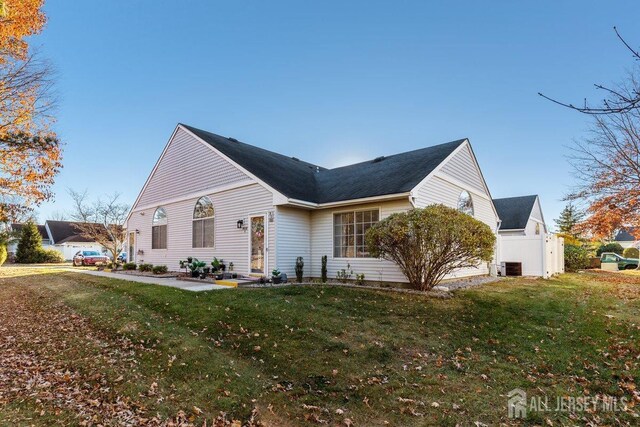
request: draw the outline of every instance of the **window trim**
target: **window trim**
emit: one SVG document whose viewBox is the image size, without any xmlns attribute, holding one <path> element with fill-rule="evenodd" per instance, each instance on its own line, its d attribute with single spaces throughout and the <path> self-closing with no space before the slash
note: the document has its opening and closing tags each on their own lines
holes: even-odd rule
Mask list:
<svg viewBox="0 0 640 427">
<path fill-rule="evenodd" d="M 460 212 L 475 218 L 475 203 L 471 192 L 463 188 L 458 195 L 456 207 L 459 213 Z M 471 214 L 465 212 L 461 209 L 460 202 L 462 198 L 462 195 L 466 193 L 468 197 L 471 202 Z"/>
<path fill-rule="evenodd" d="M 192 249 L 214 249 L 216 241 L 216 230 L 215 232 L 216 224 L 215 218 L 216 216 L 216 209 L 211 199 L 207 194 L 198 198 L 194 204 L 191 223 L 192 233 L 192 239 L 191 243 L 192 245 Z M 213 246 L 204 246 L 204 235 L 202 240 L 203 246 L 194 246 L 193 235 L 194 230 L 194 225 L 196 221 L 203 222 L 210 219 L 213 220 Z M 205 198 L 208 200 L 213 210 L 213 215 L 208 217 L 196 218 L 195 215 L 195 211 L 199 201 Z M 204 234 L 204 223 L 202 229 Z"/>
<path fill-rule="evenodd" d="M 160 206 L 155 209 L 152 217 L 151 238 L 151 250 L 168 250 L 168 240 L 169 232 L 168 234 L 169 229 L 168 224 L 168 216 L 166 208 L 164 206 Z M 165 247 L 163 248 L 153 248 L 153 231 L 154 227 L 159 227 L 162 226 L 166 226 Z M 162 222 L 156 224 L 155 220 L 156 212 L 161 209 L 164 211 L 165 217 Z"/>
<path fill-rule="evenodd" d="M 381 206 L 376 206 L 374 207 L 365 207 L 350 209 L 346 209 L 336 210 L 331 212 L 331 220 L 332 225 L 331 230 L 332 230 L 331 239 L 331 255 L 330 259 L 335 260 L 380 260 L 380 258 L 370 257 L 372 256 L 364 257 L 335 257 L 335 237 L 334 233 L 335 227 L 335 214 L 354 213 L 354 250 L 357 245 L 356 243 L 355 224 L 355 218 L 357 212 L 369 211 L 378 211 L 378 222 L 382 221 L 381 212 Z"/>
</svg>

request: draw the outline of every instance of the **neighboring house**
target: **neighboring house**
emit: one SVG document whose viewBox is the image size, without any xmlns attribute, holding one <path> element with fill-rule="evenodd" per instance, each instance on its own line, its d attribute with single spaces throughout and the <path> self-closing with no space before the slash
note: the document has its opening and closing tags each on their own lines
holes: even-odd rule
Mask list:
<svg viewBox="0 0 640 427">
<path fill-rule="evenodd" d="M 640 247 L 640 228 L 634 227 L 630 227 L 625 229 L 619 230 L 615 237 L 614 241 L 620 244 L 623 248 L 634 247 Z"/>
<path fill-rule="evenodd" d="M 94 250 L 104 252 L 103 246 L 98 243 L 89 240 L 80 233 L 75 225 L 82 223 L 77 222 L 48 220 L 42 225 L 37 226 L 42 238 L 43 247 L 47 249 L 54 249 L 61 253 L 66 261 L 72 259 L 76 252 L 83 250 Z M 8 248 L 8 252 L 14 253 L 17 248 L 17 242 L 13 242 Z M 12 224 L 12 230 L 19 232 L 23 224 Z"/>
<path fill-rule="evenodd" d="M 557 273 L 564 272 L 564 240 L 549 232 L 545 223 L 539 198 L 535 195 L 495 199 L 493 201 L 501 221 L 499 232 L 499 257 L 500 263 L 522 263 L 522 276 L 534 276 L 549 277 Z M 500 270 L 504 275 L 504 269 Z"/>
<path fill-rule="evenodd" d="M 50 238 L 46 228 L 44 225 L 37 225 L 38 231 L 42 239 L 42 244 L 43 248 L 49 248 L 51 244 Z M 17 247 L 17 241 L 14 240 L 7 245 L 7 253 L 15 255 Z M 18 223 L 12 223 L 10 227 L 10 231 L 17 234 L 21 232 L 22 228 L 22 224 Z"/>
<path fill-rule="evenodd" d="M 293 278 L 297 256 L 304 257 L 304 276 L 321 277 L 321 256 L 327 255 L 328 276 L 333 277 L 349 264 L 354 273 L 364 273 L 366 280 L 402 282 L 407 280 L 393 262 L 369 257 L 364 244 L 364 234 L 371 225 L 393 213 L 439 203 L 465 211 L 497 232 L 498 216 L 469 141 L 464 139 L 333 169 L 326 168 L 185 125 L 178 124 L 135 202 L 126 222 L 130 261 L 165 265 L 171 270 L 177 270 L 179 261 L 191 256 L 209 263 L 214 256 L 234 265 L 234 272 L 268 276 L 275 267 Z M 477 267 L 456 272 L 455 276 L 481 275 L 489 273 L 489 264 L 483 263 Z"/>
</svg>

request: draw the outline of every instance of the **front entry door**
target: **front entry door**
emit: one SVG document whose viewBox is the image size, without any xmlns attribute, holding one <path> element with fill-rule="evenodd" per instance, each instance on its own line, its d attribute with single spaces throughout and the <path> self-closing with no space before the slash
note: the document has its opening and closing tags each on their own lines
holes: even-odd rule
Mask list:
<svg viewBox="0 0 640 427">
<path fill-rule="evenodd" d="M 259 216 L 250 216 L 250 274 L 256 274 L 265 275 L 265 271 L 267 263 L 266 250 L 265 246 L 266 238 L 266 218 L 263 214 Z"/>
<path fill-rule="evenodd" d="M 129 233 L 129 237 L 128 258 L 128 262 L 136 262 L 135 259 L 136 256 L 135 251 L 135 232 L 131 232 Z"/>
</svg>

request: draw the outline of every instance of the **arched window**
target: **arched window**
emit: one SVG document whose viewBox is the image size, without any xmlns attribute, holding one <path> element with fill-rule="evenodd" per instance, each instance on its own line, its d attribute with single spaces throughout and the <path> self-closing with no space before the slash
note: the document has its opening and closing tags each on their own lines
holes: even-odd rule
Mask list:
<svg viewBox="0 0 640 427">
<path fill-rule="evenodd" d="M 214 208 L 212 202 L 207 196 L 202 197 L 196 202 L 193 214 L 192 239 L 192 248 L 205 248 L 214 247 Z"/>
<path fill-rule="evenodd" d="M 458 201 L 458 205 L 457 207 L 459 211 L 468 215 L 473 216 L 474 212 L 473 201 L 470 194 L 466 191 L 462 191 L 459 197 Z"/>
<path fill-rule="evenodd" d="M 167 217 L 165 209 L 159 206 L 156 210 L 153 216 L 152 225 L 152 249 L 167 249 Z"/>
</svg>

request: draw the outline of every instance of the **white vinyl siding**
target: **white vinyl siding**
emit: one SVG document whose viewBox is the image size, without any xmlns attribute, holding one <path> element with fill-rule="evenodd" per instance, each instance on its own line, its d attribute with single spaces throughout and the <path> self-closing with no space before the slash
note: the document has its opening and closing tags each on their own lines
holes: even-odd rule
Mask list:
<svg viewBox="0 0 640 427">
<path fill-rule="evenodd" d="M 481 192 L 485 193 L 485 187 L 479 170 L 476 166 L 471 150 L 468 145 L 466 145 L 445 163 L 442 167 L 441 171 L 444 173 L 454 177 Z"/>
<path fill-rule="evenodd" d="M 222 259 L 228 264 L 233 261 L 235 271 L 242 274 L 247 274 L 249 257 L 248 232 L 237 228 L 237 221 L 242 219 L 247 223 L 249 214 L 265 214 L 273 210 L 272 194 L 259 184 L 252 184 L 247 186 L 209 194 L 215 208 L 215 248 L 192 248 L 193 238 L 192 228 L 194 208 L 197 198 L 190 199 L 173 203 L 163 204 L 168 216 L 167 250 L 155 250 L 151 248 L 151 233 L 153 209 L 138 210 L 133 212 L 127 224 L 127 230 L 140 230 L 137 236 L 137 251 L 143 250 L 143 254 L 136 254 L 137 263 L 151 263 L 155 265 L 166 265 L 170 271 L 177 271 L 179 267 L 178 262 L 192 256 L 209 264 L 214 256 Z M 267 221 L 268 233 L 267 252 L 275 254 L 276 223 Z M 276 267 L 274 257 L 268 256 L 268 271 Z"/>
<path fill-rule="evenodd" d="M 295 280 L 295 266 L 296 258 L 300 256 L 304 259 L 304 277 L 310 277 L 312 272 L 312 265 L 320 260 L 314 260 L 311 256 L 311 212 L 307 210 L 302 209 L 278 206 L 276 215 L 277 231 L 277 241 L 276 245 L 277 253 L 277 266 L 281 272 L 286 273 L 290 280 Z"/>
<path fill-rule="evenodd" d="M 522 263 L 522 274 L 525 276 L 544 276 L 543 258 L 544 256 L 546 235 L 542 226 L 539 234 L 535 235 L 536 225 L 539 224 L 531 215 L 527 222 L 524 232 L 500 232 L 500 262 L 518 262 Z"/>
<path fill-rule="evenodd" d="M 155 204 L 160 205 L 167 200 L 210 189 L 249 180 L 250 178 L 240 170 L 183 129 L 178 128 L 174 136 L 151 176 L 143 192 L 140 196 L 136 206 L 145 207 Z"/>
<path fill-rule="evenodd" d="M 473 158 L 469 147 L 465 146 L 442 166 L 440 171 L 414 190 L 415 201 L 416 207 L 425 207 L 432 204 L 442 204 L 457 209 L 460 195 L 464 190 L 468 191 L 472 200 L 474 213 L 473 217 L 485 223 L 495 233 L 498 219 L 493 207 L 490 196 L 487 192 L 480 172 Z M 449 278 L 489 274 L 488 263 L 482 262 L 475 268 L 459 270 L 445 278 Z"/>
<path fill-rule="evenodd" d="M 424 207 L 433 204 L 442 204 L 457 209 L 458 202 L 460 194 L 463 189 L 455 184 L 451 183 L 440 177 L 431 177 L 416 193 L 416 207 Z M 470 193 L 473 201 L 474 213 L 474 218 L 484 222 L 495 232 L 497 222 L 497 218 L 492 206 L 491 200 L 486 196 L 475 193 Z"/>
<path fill-rule="evenodd" d="M 335 279 L 337 271 L 346 267 L 348 262 L 354 272 L 353 280 L 356 274 L 365 274 L 365 280 L 375 281 L 406 282 L 406 279 L 395 263 L 389 261 L 376 258 L 337 258 L 333 256 L 333 217 L 334 213 L 344 212 L 348 208 L 342 207 L 331 209 L 324 209 L 311 212 L 311 256 L 312 260 L 311 276 L 316 277 L 321 277 L 321 256 L 328 255 L 327 267 L 329 279 Z M 357 210 L 378 209 L 380 213 L 380 220 L 396 212 L 408 211 L 412 207 L 407 197 L 399 200 L 355 206 L 350 209 Z"/>
</svg>

